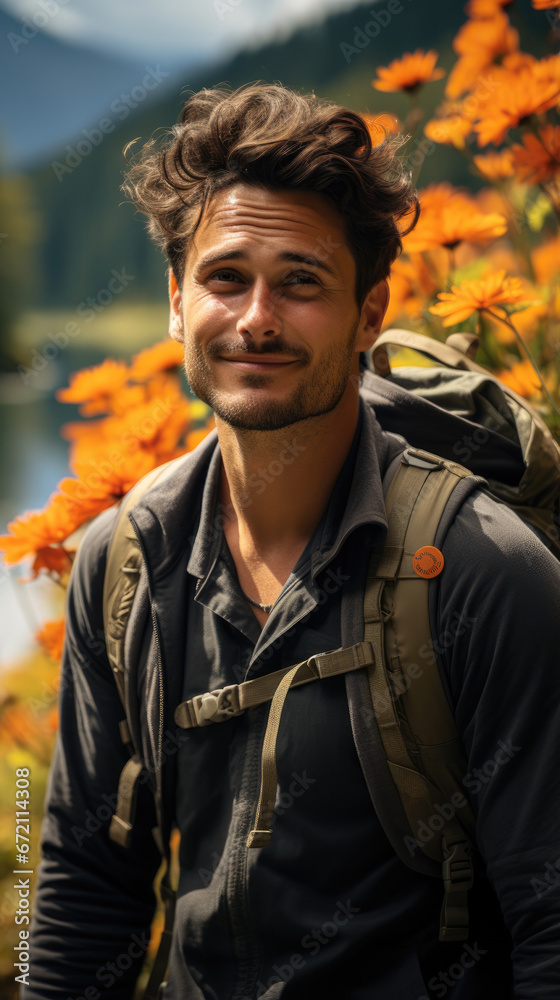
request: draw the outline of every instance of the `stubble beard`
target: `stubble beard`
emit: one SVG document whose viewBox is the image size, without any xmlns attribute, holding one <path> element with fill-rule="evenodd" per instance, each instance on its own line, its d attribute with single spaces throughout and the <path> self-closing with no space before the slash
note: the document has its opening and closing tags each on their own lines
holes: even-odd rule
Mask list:
<svg viewBox="0 0 560 1000">
<path fill-rule="evenodd" d="M 342 347 L 333 346 L 327 356 L 322 358 L 317 371 L 308 370 L 287 399 L 256 402 L 242 397 L 244 389 L 240 388 L 234 395 L 216 387 L 210 364 L 206 359 L 199 343 L 186 346 L 184 368 L 192 392 L 212 409 L 217 416 L 232 427 L 249 431 L 275 431 L 304 420 L 331 412 L 339 403 L 346 389 L 351 372 L 354 344 L 358 325 L 357 321 Z M 257 390 L 269 383 L 271 377 L 260 373 L 243 373 L 243 383 L 248 391 Z"/>
</svg>

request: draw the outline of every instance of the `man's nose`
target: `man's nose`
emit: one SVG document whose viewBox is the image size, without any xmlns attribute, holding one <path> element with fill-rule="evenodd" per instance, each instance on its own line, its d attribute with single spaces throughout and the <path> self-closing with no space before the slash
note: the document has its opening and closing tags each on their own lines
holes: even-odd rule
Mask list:
<svg viewBox="0 0 560 1000">
<path fill-rule="evenodd" d="M 242 313 L 237 322 L 236 329 L 238 333 L 247 334 L 254 338 L 264 338 L 279 334 L 282 329 L 282 323 L 278 309 L 278 297 L 274 289 L 271 289 L 264 278 L 258 278 L 247 295 Z"/>
</svg>

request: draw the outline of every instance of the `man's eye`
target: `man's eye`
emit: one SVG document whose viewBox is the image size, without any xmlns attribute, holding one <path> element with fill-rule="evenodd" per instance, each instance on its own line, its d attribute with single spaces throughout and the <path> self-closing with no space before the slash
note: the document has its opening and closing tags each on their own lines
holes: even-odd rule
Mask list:
<svg viewBox="0 0 560 1000">
<path fill-rule="evenodd" d="M 313 284 L 317 284 L 315 277 L 308 273 L 304 272 L 302 273 L 297 273 L 290 275 L 288 280 L 290 283 Z"/>
<path fill-rule="evenodd" d="M 229 282 L 237 280 L 237 276 L 234 272 L 225 270 L 220 271 L 216 272 L 211 276 L 214 279 L 220 280 L 225 282 Z"/>
</svg>

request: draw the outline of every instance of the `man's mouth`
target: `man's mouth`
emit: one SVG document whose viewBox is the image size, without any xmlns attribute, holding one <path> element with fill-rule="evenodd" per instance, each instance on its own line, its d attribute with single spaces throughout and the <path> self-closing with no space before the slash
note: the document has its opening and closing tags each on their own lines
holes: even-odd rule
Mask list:
<svg viewBox="0 0 560 1000">
<path fill-rule="evenodd" d="M 246 353 L 236 354 L 218 356 L 218 360 L 225 361 L 239 369 L 250 371 L 269 371 L 284 368 L 295 363 L 300 359 L 288 358 L 284 355 L 262 354 L 254 355 Z"/>
</svg>

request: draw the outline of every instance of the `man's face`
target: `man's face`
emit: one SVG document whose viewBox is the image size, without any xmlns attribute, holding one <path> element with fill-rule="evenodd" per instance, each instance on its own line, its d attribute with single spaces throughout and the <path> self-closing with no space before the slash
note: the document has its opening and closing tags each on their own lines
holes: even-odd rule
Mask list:
<svg viewBox="0 0 560 1000">
<path fill-rule="evenodd" d="M 181 294 L 173 278 L 170 283 L 171 335 L 185 343 L 185 371 L 193 392 L 210 406 L 221 419 L 235 427 L 253 430 L 275 430 L 304 419 L 332 411 L 349 389 L 349 374 L 358 372 L 358 351 L 369 349 L 379 328 L 386 303 L 386 282 L 382 282 L 372 290 L 362 309 L 358 310 L 354 294 L 356 274 L 354 260 L 346 244 L 342 220 L 329 201 L 316 193 L 271 191 L 239 183 L 215 195 L 206 210 L 187 256 Z"/>
</svg>

